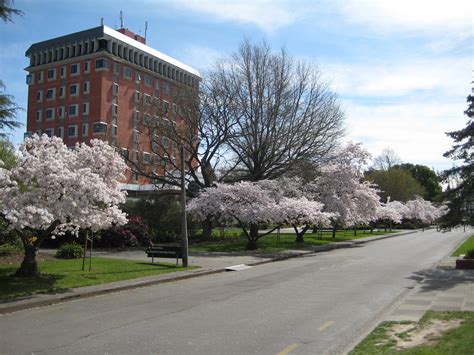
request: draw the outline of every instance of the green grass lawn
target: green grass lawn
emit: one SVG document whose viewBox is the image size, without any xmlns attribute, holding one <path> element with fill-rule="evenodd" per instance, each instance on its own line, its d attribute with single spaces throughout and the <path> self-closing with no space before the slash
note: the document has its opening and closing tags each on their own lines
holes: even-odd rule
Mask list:
<svg viewBox="0 0 474 355">
<path fill-rule="evenodd" d="M 337 231 L 336 238 L 332 238 L 332 232 L 324 232 L 320 238 L 319 234 L 310 233 L 306 233 L 304 237 L 305 243 L 295 243 L 295 234 L 289 233 L 281 233 L 279 241 L 275 233 L 270 234 L 259 239 L 257 243 L 259 252 L 278 252 L 293 249 L 307 249 L 315 245 L 321 245 L 333 242 L 340 242 L 352 240 L 365 237 L 381 235 L 386 234 L 391 232 L 375 231 L 372 234 L 368 231 L 358 231 L 355 237 L 353 231 Z M 199 252 L 235 252 L 244 250 L 247 243 L 247 239 L 239 234 L 234 233 L 235 237 L 231 238 L 230 237 L 223 240 L 211 241 L 193 244 L 190 247 L 190 251 Z"/>
<path fill-rule="evenodd" d="M 97 257 L 92 258 L 92 271 L 82 271 L 82 259 L 72 259 L 68 260 L 58 259 L 43 261 L 39 263 L 39 268 L 42 275 L 37 277 L 29 278 L 18 278 L 10 276 L 18 269 L 19 265 L 0 265 L 0 300 L 7 300 L 39 293 L 59 293 L 71 288 L 94 285 L 172 272 L 186 269 L 174 264 L 162 263 L 156 263 Z"/>
<path fill-rule="evenodd" d="M 468 250 L 474 250 L 474 235 L 472 235 L 451 255 L 454 256 L 458 256 L 462 254 L 466 254 Z"/>
<path fill-rule="evenodd" d="M 398 354 L 409 355 L 435 355 L 458 354 L 474 354 L 474 312 L 436 312 L 428 311 L 418 323 L 413 323 L 413 328 L 418 327 L 426 327 L 434 320 L 450 320 L 459 319 L 463 320 L 462 324 L 458 327 L 447 331 L 438 338 L 434 340 L 434 344 L 426 344 L 407 349 L 403 349 L 399 350 L 395 348 L 395 340 L 389 337 L 388 332 L 398 322 L 385 322 L 380 325 L 349 353 L 352 355 Z M 400 333 L 396 335 L 404 339 L 411 337 L 409 333 Z M 402 324 L 411 324 L 411 322 L 402 322 Z"/>
</svg>

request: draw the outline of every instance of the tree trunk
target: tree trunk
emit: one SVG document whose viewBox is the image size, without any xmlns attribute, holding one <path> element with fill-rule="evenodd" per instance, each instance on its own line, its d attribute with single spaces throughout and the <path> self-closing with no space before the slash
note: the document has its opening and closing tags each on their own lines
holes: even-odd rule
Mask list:
<svg viewBox="0 0 474 355">
<path fill-rule="evenodd" d="M 298 243 L 304 243 L 304 236 L 307 231 L 309 228 L 309 226 L 308 225 L 304 226 L 301 230 L 298 230 L 298 228 L 296 225 L 292 225 L 295 231 L 296 237 L 295 242 Z"/>
<path fill-rule="evenodd" d="M 210 218 L 206 218 L 203 222 L 202 220 L 202 234 L 201 236 L 202 240 L 208 240 L 211 238 L 213 226 L 211 221 Z"/>
<path fill-rule="evenodd" d="M 34 242 L 30 242 L 32 238 L 25 238 L 27 239 L 22 238 L 24 246 L 24 258 L 19 269 L 18 269 L 14 275 L 16 277 L 30 277 L 39 276 L 39 271 L 36 256 L 38 252 L 38 244 Z"/>
<path fill-rule="evenodd" d="M 354 231 L 354 236 L 357 236 L 357 229 L 355 226 Z"/>
<path fill-rule="evenodd" d="M 335 239 L 336 235 L 336 226 L 333 226 L 332 234 L 332 238 Z"/>
<path fill-rule="evenodd" d="M 304 243 L 304 232 L 298 232 L 297 234 L 296 232 L 296 237 L 295 242 L 298 243 Z"/>
<path fill-rule="evenodd" d="M 259 237 L 258 230 L 258 225 L 256 224 L 250 224 L 250 232 L 248 236 L 248 243 L 246 247 L 247 250 L 256 250 L 257 248 L 257 241 Z"/>
</svg>

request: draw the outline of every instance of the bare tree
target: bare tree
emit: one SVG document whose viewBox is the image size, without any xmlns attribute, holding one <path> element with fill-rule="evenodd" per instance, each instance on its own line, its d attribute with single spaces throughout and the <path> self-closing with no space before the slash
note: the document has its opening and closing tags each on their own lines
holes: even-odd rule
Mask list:
<svg viewBox="0 0 474 355">
<path fill-rule="evenodd" d="M 140 109 L 143 118 L 140 123 L 148 138 L 142 145 L 142 150 L 148 152 L 150 156 L 130 156 L 128 162 L 133 172 L 145 177 L 160 187 L 179 187 L 181 183 L 179 170 L 180 166 L 178 150 L 181 145 L 184 147 L 185 155 L 186 179 L 188 184 L 187 193 L 190 197 L 194 197 L 201 189 L 212 186 L 226 176 L 226 172 L 231 171 L 235 161 L 230 162 L 226 160 L 227 143 L 233 131 L 232 129 L 236 122 L 235 116 L 229 114 L 233 103 L 230 97 L 222 94 L 221 85 L 223 78 L 219 77 L 219 73 L 210 73 L 201 84 L 199 89 L 182 86 L 172 88 L 170 102 L 156 98 L 154 102 L 142 102 Z M 210 219 L 203 222 L 203 238 L 210 236 L 212 225 Z"/>
<path fill-rule="evenodd" d="M 232 113 L 236 118 L 235 133 L 230 136 L 229 145 L 234 161 L 238 164 L 233 175 L 234 179 L 257 181 L 263 179 L 273 179 L 290 172 L 303 163 L 314 163 L 322 160 L 334 149 L 343 133 L 343 113 L 339 106 L 337 96 L 322 79 L 319 69 L 314 65 L 292 59 L 283 48 L 279 53 L 273 53 L 266 41 L 254 46 L 246 39 L 236 52 L 226 60 L 221 62 L 216 69 L 220 77 L 226 79 L 221 81 L 223 93 L 232 99 Z"/>
<path fill-rule="evenodd" d="M 383 149 L 382 153 L 374 159 L 374 161 L 373 166 L 374 170 L 378 170 L 387 171 L 391 168 L 402 163 L 402 160 L 394 150 L 388 147 Z"/>
</svg>

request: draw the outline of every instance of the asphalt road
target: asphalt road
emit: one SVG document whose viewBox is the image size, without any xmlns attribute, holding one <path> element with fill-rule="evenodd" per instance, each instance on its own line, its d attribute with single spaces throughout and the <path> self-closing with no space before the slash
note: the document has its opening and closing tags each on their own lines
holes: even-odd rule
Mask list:
<svg viewBox="0 0 474 355">
<path fill-rule="evenodd" d="M 286 354 L 309 354 L 340 353 L 355 339 L 372 328 L 399 298 L 405 294 L 419 277 L 419 272 L 430 267 L 454 249 L 469 233 L 458 230 L 446 233 L 427 231 L 378 241 L 356 248 L 337 250 L 312 256 L 267 264 L 238 272 L 230 272 L 86 299 L 0 316 L 0 354 L 34 353 L 61 354 L 81 353 L 94 354 Z"/>
</svg>

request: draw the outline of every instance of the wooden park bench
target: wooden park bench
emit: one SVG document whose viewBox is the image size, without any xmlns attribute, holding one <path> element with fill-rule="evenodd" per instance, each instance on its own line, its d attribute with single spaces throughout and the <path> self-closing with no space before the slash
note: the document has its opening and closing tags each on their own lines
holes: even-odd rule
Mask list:
<svg viewBox="0 0 474 355">
<path fill-rule="evenodd" d="M 152 263 L 154 263 L 154 257 L 163 258 L 176 258 L 176 265 L 178 265 L 178 259 L 183 257 L 183 253 L 181 245 L 153 245 L 148 247 L 145 251 L 147 253 L 147 257 L 152 257 Z"/>
</svg>

